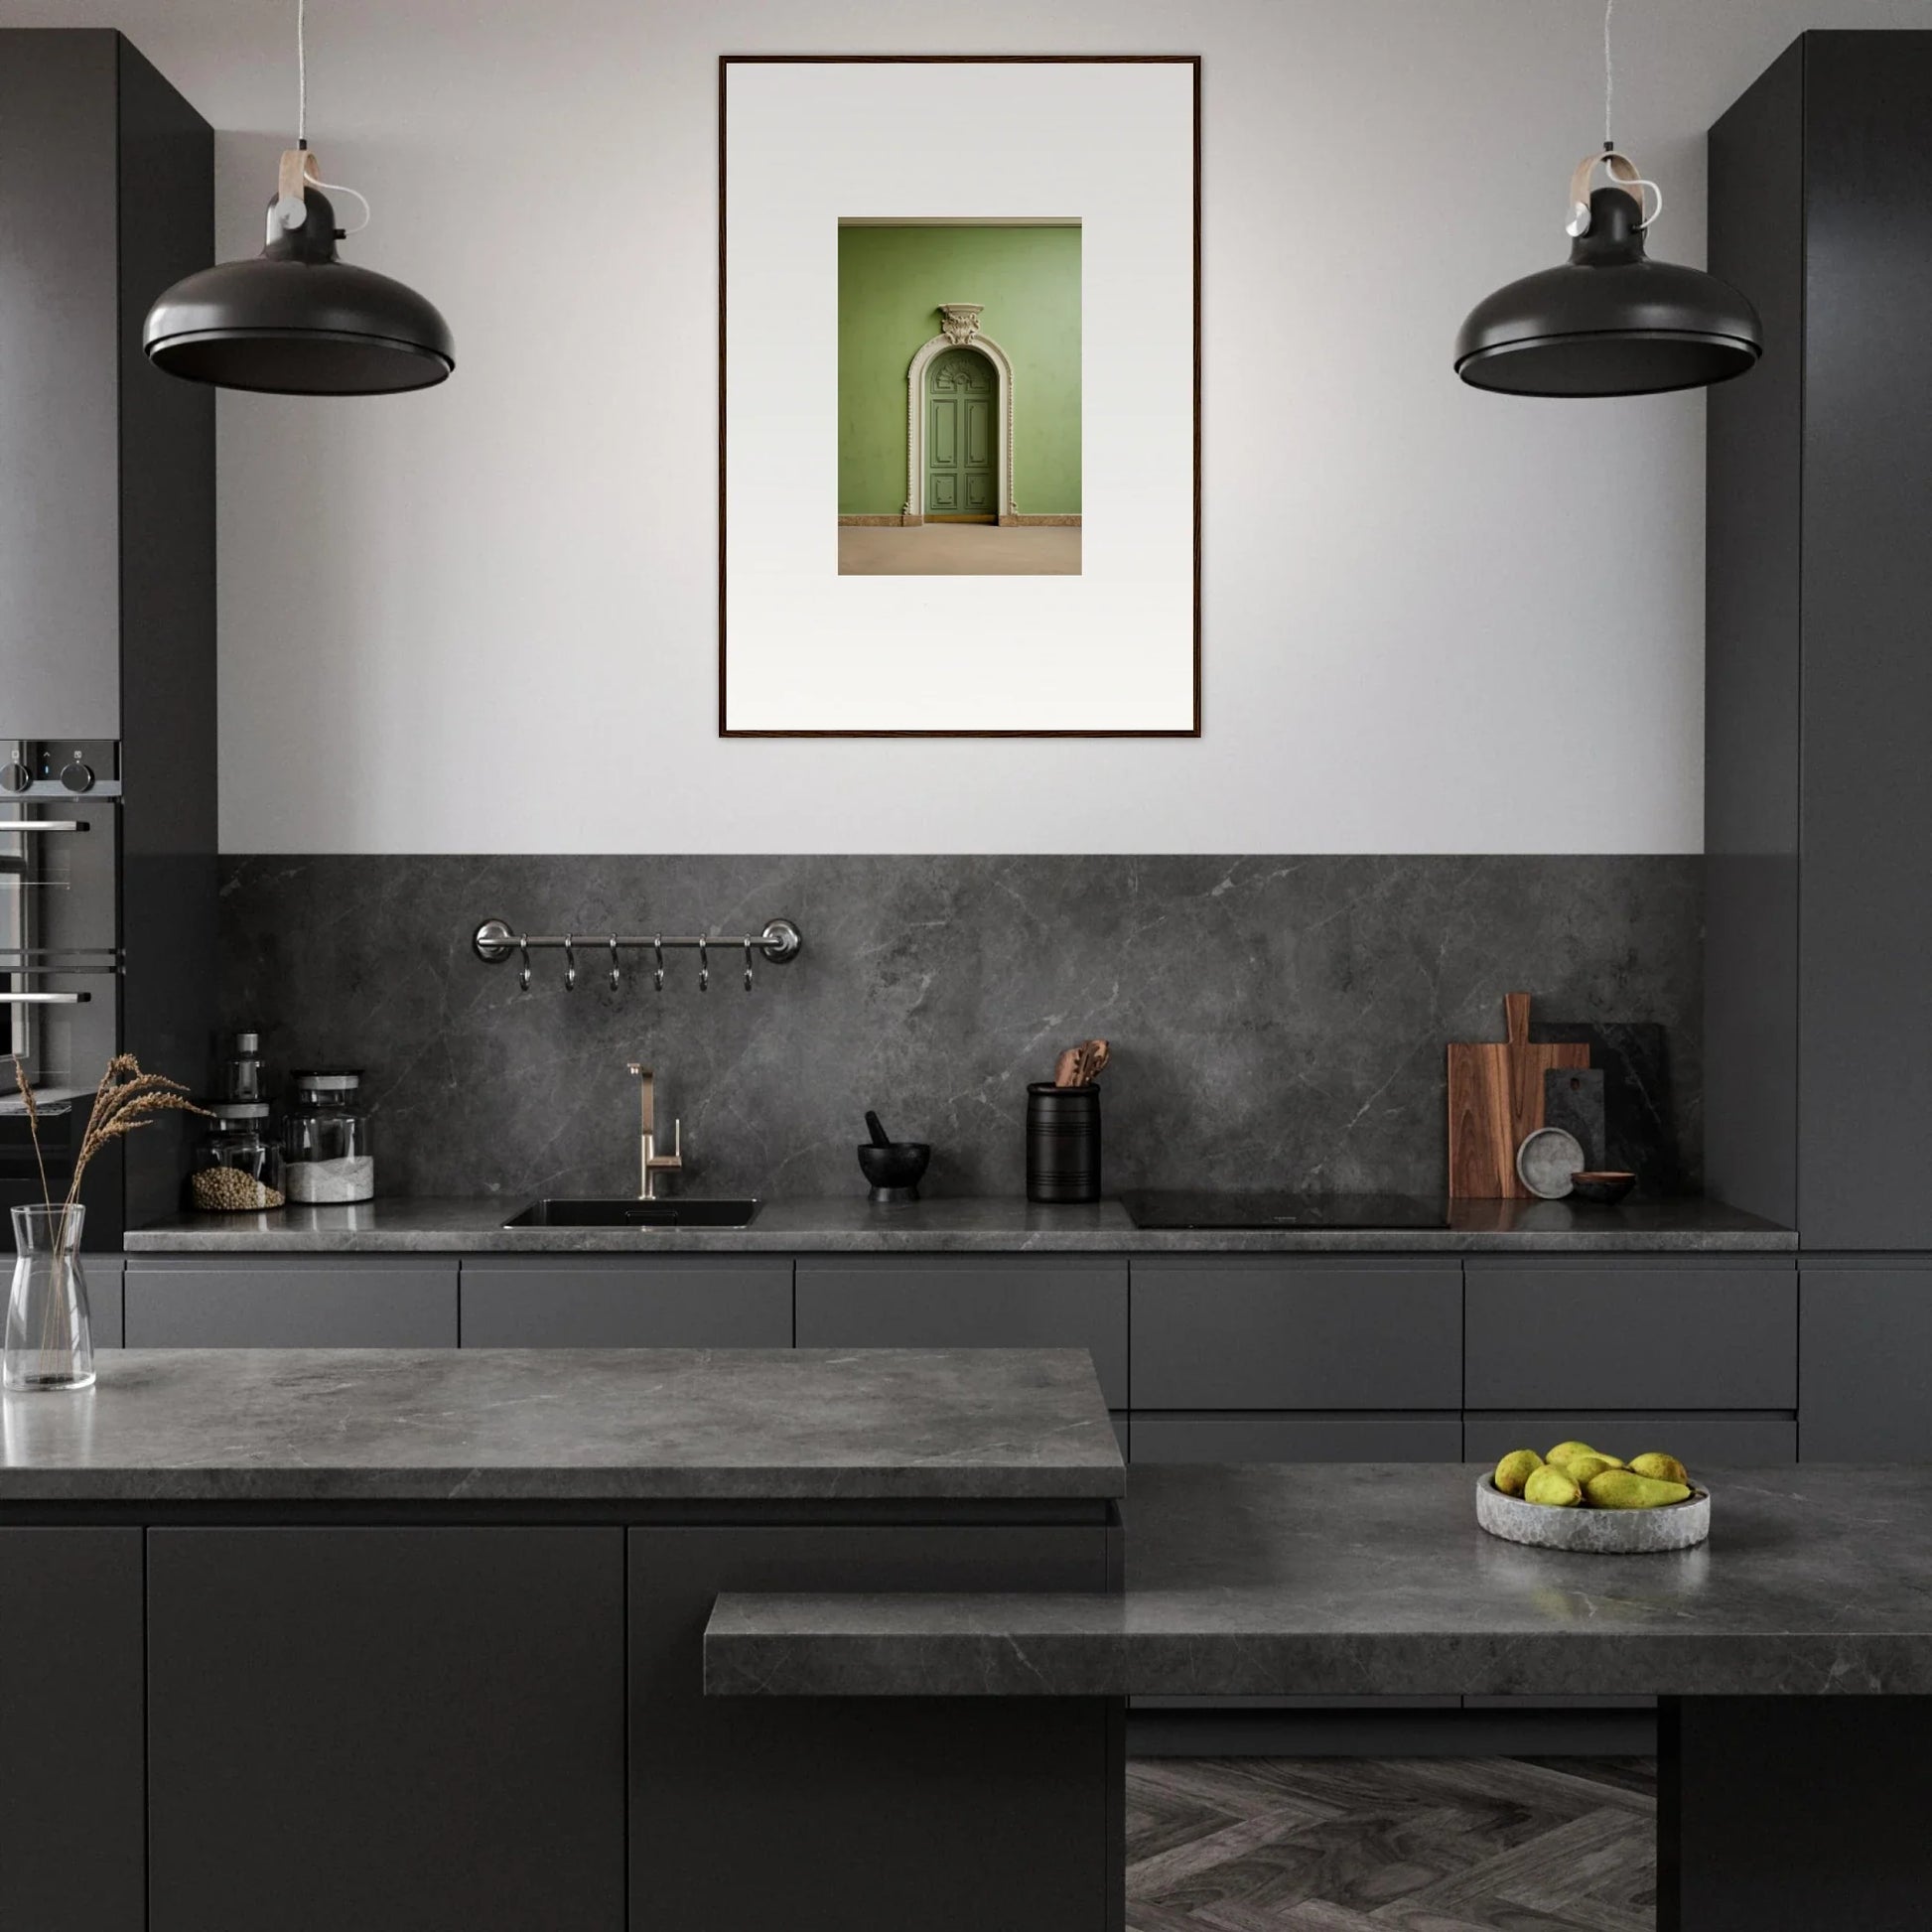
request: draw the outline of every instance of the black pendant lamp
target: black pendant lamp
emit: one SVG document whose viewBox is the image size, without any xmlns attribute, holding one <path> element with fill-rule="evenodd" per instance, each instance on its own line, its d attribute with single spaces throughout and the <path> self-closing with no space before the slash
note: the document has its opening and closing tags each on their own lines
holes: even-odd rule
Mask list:
<svg viewBox="0 0 1932 1932">
<path fill-rule="evenodd" d="M 1761 325 L 1750 301 L 1716 275 L 1648 258 L 1644 235 L 1661 211 L 1662 195 L 1605 134 L 1603 152 L 1581 161 L 1572 178 L 1568 231 L 1574 239 L 1568 262 L 1509 284 L 1475 306 L 1458 332 L 1453 365 L 1463 381 L 1479 388 L 1513 394 L 1559 397 L 1624 396 L 1706 386 L 1748 372 L 1762 354 Z M 1606 2 L 1604 27 L 1606 131 L 1611 99 L 1609 29 L 1612 0 Z M 1592 190 L 1591 180 L 1600 165 L 1609 179 Z M 1656 198 L 1646 218 L 1645 190 Z"/>
<path fill-rule="evenodd" d="M 241 390 L 318 395 L 392 393 L 443 382 L 455 365 L 449 325 L 430 302 L 396 279 L 339 260 L 335 211 L 306 141 L 306 61 L 303 0 L 297 2 L 299 89 L 298 146 L 282 154 L 277 196 L 269 206 L 266 243 L 255 259 L 222 263 L 185 278 L 158 297 L 145 320 L 144 348 L 157 367 L 186 379 Z M 365 227 L 367 203 L 354 191 L 337 188 L 362 204 Z"/>
</svg>

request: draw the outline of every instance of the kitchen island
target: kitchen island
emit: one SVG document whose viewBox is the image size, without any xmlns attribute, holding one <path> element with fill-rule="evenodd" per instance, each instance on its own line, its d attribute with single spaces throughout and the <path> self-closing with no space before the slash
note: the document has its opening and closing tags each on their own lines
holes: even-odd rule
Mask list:
<svg viewBox="0 0 1932 1932">
<path fill-rule="evenodd" d="M 684 1927 L 1095 1928 L 1118 1921 L 1124 1800 L 1118 1700 L 707 1703 L 701 1632 L 719 1593 L 746 1589 L 1103 1592 L 1119 1585 L 1123 1467 L 1090 1362 L 1068 1351 L 342 1350 L 109 1352 L 93 1392 L 0 1403 L 0 1648 L 11 1674 L 0 1743 L 5 1919 L 44 1932 L 389 1932 Z"/>
<path fill-rule="evenodd" d="M 716 1698 L 992 1698 L 1414 1694 L 1655 1695 L 1662 1697 L 1659 1924 L 1665 1932 L 1903 1932 L 1926 1925 L 1932 1872 L 1922 1821 L 1932 1792 L 1923 1743 L 1932 1715 L 1932 1471 L 1911 1467 L 1701 1471 L 1714 1493 L 1710 1543 L 1675 1554 L 1617 1558 L 1560 1553 L 1497 1541 L 1474 1526 L 1475 1466 L 1385 1464 L 1135 1468 L 1126 1505 L 1127 1589 L 1114 1595 L 723 1595 L 706 1635 L 707 1691 Z"/>
</svg>

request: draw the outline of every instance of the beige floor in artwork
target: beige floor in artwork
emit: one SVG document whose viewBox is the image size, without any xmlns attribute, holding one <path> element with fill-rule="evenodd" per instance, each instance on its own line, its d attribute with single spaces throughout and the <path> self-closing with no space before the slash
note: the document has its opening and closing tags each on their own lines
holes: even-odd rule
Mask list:
<svg viewBox="0 0 1932 1932">
<path fill-rule="evenodd" d="M 1082 531 L 1078 526 L 960 524 L 932 523 L 913 527 L 839 525 L 839 575 L 1080 575 Z"/>
</svg>

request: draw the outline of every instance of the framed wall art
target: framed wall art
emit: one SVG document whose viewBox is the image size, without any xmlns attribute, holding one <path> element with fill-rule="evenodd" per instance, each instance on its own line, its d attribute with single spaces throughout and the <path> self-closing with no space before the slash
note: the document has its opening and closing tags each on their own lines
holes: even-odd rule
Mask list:
<svg viewBox="0 0 1932 1932">
<path fill-rule="evenodd" d="M 1199 486 L 1199 61 L 1193 57 L 725 57 L 720 64 L 720 733 L 726 736 L 1195 736 L 1200 732 Z"/>
</svg>

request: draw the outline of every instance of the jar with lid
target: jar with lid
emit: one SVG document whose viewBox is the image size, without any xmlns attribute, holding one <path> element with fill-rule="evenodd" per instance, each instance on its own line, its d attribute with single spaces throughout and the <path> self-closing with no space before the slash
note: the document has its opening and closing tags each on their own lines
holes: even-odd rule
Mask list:
<svg viewBox="0 0 1932 1932">
<path fill-rule="evenodd" d="M 345 1203 L 371 1199 L 376 1191 L 369 1120 L 358 1096 L 362 1074 L 357 1069 L 318 1068 L 293 1071 L 295 1101 L 285 1120 L 283 1140 L 287 1193 L 293 1201 L 316 1204 Z"/>
<path fill-rule="evenodd" d="M 207 1104 L 212 1118 L 197 1148 L 187 1187 L 192 1207 L 204 1211 L 255 1211 L 283 1207 L 286 1197 L 281 1147 L 269 1126 L 270 1106 L 265 1102 L 216 1099 Z"/>
<path fill-rule="evenodd" d="M 247 1102 L 265 1101 L 268 1097 L 261 1056 L 260 1034 L 253 1031 L 242 1031 L 220 1035 L 217 1044 L 213 1092 L 218 1101 Z"/>
</svg>

